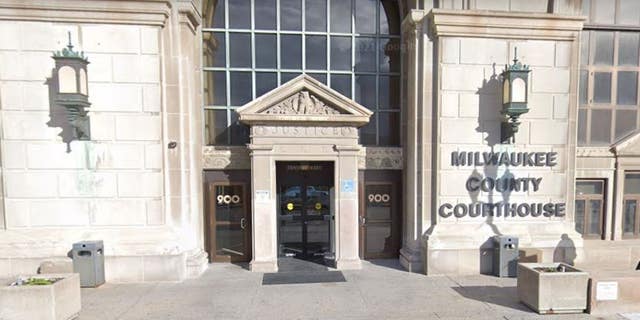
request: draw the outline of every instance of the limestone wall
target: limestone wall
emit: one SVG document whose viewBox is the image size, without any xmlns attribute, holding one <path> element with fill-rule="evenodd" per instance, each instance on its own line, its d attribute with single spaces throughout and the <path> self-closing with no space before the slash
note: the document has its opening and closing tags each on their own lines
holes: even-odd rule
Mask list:
<svg viewBox="0 0 640 320">
<path fill-rule="evenodd" d="M 569 124 L 569 103 L 571 43 L 566 41 L 486 39 L 454 37 L 446 37 L 441 40 L 442 46 L 440 65 L 440 85 L 439 124 L 438 199 L 436 207 L 446 203 L 498 202 L 529 203 L 568 202 L 567 177 L 569 146 L 573 144 Z M 521 117 L 521 124 L 515 138 L 515 144 L 500 144 L 500 128 L 502 101 L 502 85 L 500 74 L 513 57 L 514 47 L 518 47 L 519 58 L 523 63 L 531 65 L 532 72 L 529 81 L 529 112 Z M 552 167 L 460 166 L 452 165 L 451 155 L 453 151 L 465 152 L 557 152 L 557 165 Z M 482 178 L 543 178 L 538 190 L 503 192 L 469 192 L 465 187 L 468 178 L 473 175 Z M 532 217 L 495 218 L 494 223 L 543 223 L 547 220 L 556 218 Z M 476 223 L 485 221 L 487 217 L 467 218 L 444 218 L 437 216 L 438 223 Z"/>
<path fill-rule="evenodd" d="M 41 22 L 0 22 L 0 32 L 5 40 L 0 45 L 0 62 L 1 98 L 3 129 L 2 149 L 5 186 L 6 229 L 53 227 L 143 226 L 164 224 L 161 196 L 163 192 L 162 178 L 160 65 L 158 28 L 152 27 L 66 24 Z M 54 65 L 52 52 L 66 46 L 68 32 L 72 32 L 72 42 L 89 56 L 88 72 L 92 142 L 73 142 L 69 154 L 59 135 L 61 128 L 49 126 L 50 116 L 49 92 L 46 82 Z"/>
<path fill-rule="evenodd" d="M 432 113 L 432 118 L 418 134 L 422 141 L 434 143 L 427 154 L 433 162 L 421 165 L 426 177 L 422 190 L 430 190 L 431 203 L 423 207 L 417 225 L 422 231 L 422 256 L 424 271 L 429 274 L 450 274 L 490 272 L 493 246 L 490 237 L 497 235 L 511 235 L 519 237 L 521 247 L 542 248 L 544 261 L 552 261 L 555 255 L 566 257 L 569 249 L 576 260 L 583 238 L 573 230 L 577 73 L 579 32 L 582 27 L 581 19 L 572 15 L 537 13 L 522 13 L 510 7 L 501 9 L 463 10 L 434 9 L 423 15 L 417 12 L 410 19 L 428 26 L 425 32 L 429 38 L 422 46 L 425 61 L 433 61 L 432 70 L 424 70 L 416 80 L 409 79 L 409 90 L 433 79 L 433 85 L 420 90 L 426 99 L 415 106 L 418 113 Z M 516 46 L 519 60 L 531 67 L 527 91 L 529 112 L 523 115 L 513 143 L 503 143 L 501 132 L 503 86 L 501 76 L 506 64 L 512 63 Z M 483 165 L 485 154 L 525 156 L 532 153 L 552 157 L 554 161 L 523 165 Z M 464 152 L 480 159 L 473 164 L 455 164 L 451 155 Z M 498 181 L 517 181 L 519 187 L 495 188 L 491 186 Z M 485 180 L 490 182 L 488 188 L 478 188 Z M 479 6 L 490 2 L 474 1 Z M 502 205 L 501 211 L 494 205 Z"/>
<path fill-rule="evenodd" d="M 42 10 L 35 2 L 16 8 L 0 0 L 0 125 L 2 134 L 0 148 L 3 189 L 0 216 L 0 277 L 20 273 L 33 273 L 44 259 L 66 256 L 73 242 L 91 239 L 104 239 L 107 281 L 138 281 L 179 280 L 198 274 L 206 264 L 206 255 L 203 251 L 201 164 L 202 136 L 198 30 L 199 24 L 198 1 L 114 1 L 96 2 L 61 0 L 49 5 L 50 10 Z M 83 50 L 89 61 L 88 70 L 91 141 L 75 141 L 70 144 L 71 153 L 60 136 L 61 128 L 52 125 L 47 81 L 54 66 L 52 52 L 67 45 L 67 32 L 71 32 L 71 40 L 77 51 Z M 168 142 L 175 142 L 176 148 L 167 148 Z"/>
</svg>

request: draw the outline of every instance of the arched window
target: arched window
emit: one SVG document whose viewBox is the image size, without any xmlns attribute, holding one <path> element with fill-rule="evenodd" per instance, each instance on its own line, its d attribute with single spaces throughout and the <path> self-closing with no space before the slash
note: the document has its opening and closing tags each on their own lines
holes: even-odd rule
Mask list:
<svg viewBox="0 0 640 320">
<path fill-rule="evenodd" d="M 346 96 L 355 100 L 374 112 L 370 124 L 362 128 L 360 134 L 362 145 L 396 146 L 400 144 L 400 16 L 397 1 L 388 0 L 219 0 L 205 1 L 203 12 L 205 19 L 203 27 L 203 91 L 205 114 L 206 142 L 211 145 L 240 145 L 248 142 L 248 129 L 239 123 L 235 109 L 303 73 L 310 75 Z"/>
</svg>

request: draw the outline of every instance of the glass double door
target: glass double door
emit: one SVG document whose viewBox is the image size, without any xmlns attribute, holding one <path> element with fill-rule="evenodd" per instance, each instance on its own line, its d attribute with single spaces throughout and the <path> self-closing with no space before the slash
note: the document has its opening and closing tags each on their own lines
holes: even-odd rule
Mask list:
<svg viewBox="0 0 640 320">
<path fill-rule="evenodd" d="M 278 165 L 278 192 L 279 196 L 278 215 L 278 233 L 279 253 L 280 257 L 292 257 L 324 263 L 324 259 L 331 259 L 333 227 L 332 201 L 333 197 L 333 176 L 332 163 L 284 163 Z"/>
</svg>

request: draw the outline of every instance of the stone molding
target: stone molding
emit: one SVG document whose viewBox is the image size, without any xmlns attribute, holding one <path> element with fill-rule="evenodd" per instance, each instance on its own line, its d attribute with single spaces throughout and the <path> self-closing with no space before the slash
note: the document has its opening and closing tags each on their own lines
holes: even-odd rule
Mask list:
<svg viewBox="0 0 640 320">
<path fill-rule="evenodd" d="M 179 14 L 179 22 L 188 25 L 188 26 L 195 36 L 196 35 L 198 26 L 200 26 L 202 19 L 200 13 L 200 9 L 202 6 L 200 0 L 179 0 L 177 3 L 177 7 Z"/>
<path fill-rule="evenodd" d="M 402 22 L 401 29 L 403 34 L 407 33 L 414 34 L 423 27 L 424 19 L 428 13 L 423 10 L 416 9 L 412 9 Z"/>
<path fill-rule="evenodd" d="M 576 147 L 576 157 L 581 158 L 611 158 L 616 157 L 612 151 L 609 147 Z"/>
<path fill-rule="evenodd" d="M 640 133 L 636 132 L 636 133 L 630 135 L 616 143 L 610 148 L 611 152 L 614 152 L 617 157 L 636 157 L 640 156 Z"/>
<path fill-rule="evenodd" d="M 575 41 L 583 27 L 584 17 L 543 13 L 524 13 L 489 11 L 433 9 L 427 15 L 431 24 L 431 31 L 434 36 L 500 38 L 519 39 L 558 40 Z"/>
<path fill-rule="evenodd" d="M 141 25 L 164 26 L 171 13 L 172 1 L 168 0 L 118 1 L 110 0 L 96 0 L 86 1 L 78 0 L 33 0 L 29 1 L 19 0 L 0 0 L 0 20 L 44 21 L 51 22 L 86 23 L 129 24 Z"/>
<path fill-rule="evenodd" d="M 202 157 L 203 169 L 208 170 L 250 170 L 251 166 L 250 155 L 250 149 L 242 146 L 207 146 L 203 148 Z M 358 153 L 358 168 L 362 170 L 403 170 L 403 155 L 402 148 L 396 147 L 362 147 Z M 270 147 L 268 151 L 275 150 Z M 335 150 L 326 150 L 330 152 Z"/>
<path fill-rule="evenodd" d="M 271 114 L 298 115 L 302 114 L 307 115 L 321 115 L 340 114 L 340 111 L 327 105 L 315 95 L 306 90 L 302 90 L 279 103 L 266 109 L 261 113 L 266 114 Z"/>
</svg>

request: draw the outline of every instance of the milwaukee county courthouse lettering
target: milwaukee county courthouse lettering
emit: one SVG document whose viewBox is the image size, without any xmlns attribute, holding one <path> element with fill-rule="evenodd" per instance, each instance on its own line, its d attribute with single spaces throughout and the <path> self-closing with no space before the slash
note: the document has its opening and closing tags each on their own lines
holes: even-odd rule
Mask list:
<svg viewBox="0 0 640 320">
<path fill-rule="evenodd" d="M 77 0 L 39 1 L 0 0 L 0 277 L 35 272 L 43 261 L 65 259 L 74 242 L 103 239 L 107 282 L 178 281 L 199 276 L 213 262 L 246 264 L 251 272 L 275 272 L 287 261 L 319 264 L 338 269 L 359 269 L 364 259 L 397 259 L 406 270 L 430 275 L 488 273 L 491 269 L 494 235 L 518 236 L 522 256 L 544 262 L 633 264 L 640 260 L 640 141 L 638 100 L 640 64 L 640 2 L 633 0 Z"/>
</svg>

